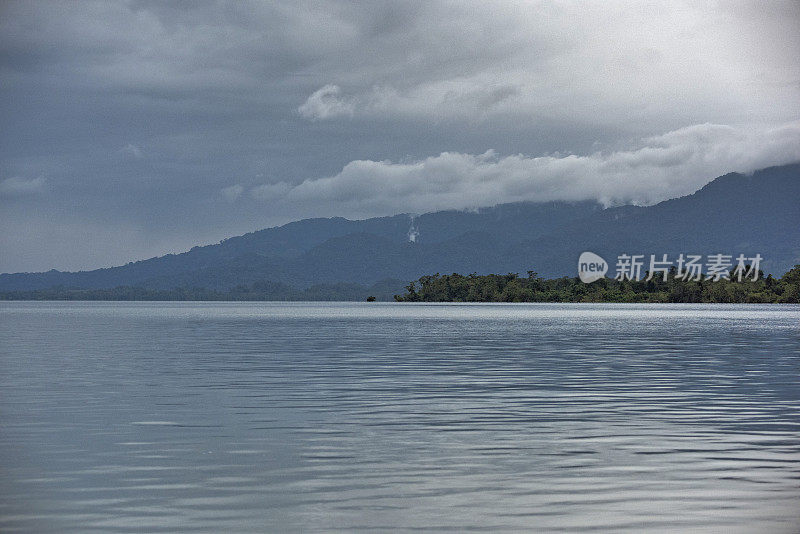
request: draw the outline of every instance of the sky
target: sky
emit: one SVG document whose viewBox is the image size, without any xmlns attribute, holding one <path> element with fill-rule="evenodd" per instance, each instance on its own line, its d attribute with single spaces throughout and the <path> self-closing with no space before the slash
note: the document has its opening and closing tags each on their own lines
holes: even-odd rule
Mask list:
<svg viewBox="0 0 800 534">
<path fill-rule="evenodd" d="M 800 2 L 493 1 L 347 2 L 334 1 L 42 2 L 0 2 L 0 272 L 86 269 L 123 264 L 303 218 L 341 216 L 352 218 L 488 206 L 503 202 L 595 199 L 607 205 L 630 203 L 645 205 L 693 192 L 718 175 L 800 161 Z"/>
</svg>

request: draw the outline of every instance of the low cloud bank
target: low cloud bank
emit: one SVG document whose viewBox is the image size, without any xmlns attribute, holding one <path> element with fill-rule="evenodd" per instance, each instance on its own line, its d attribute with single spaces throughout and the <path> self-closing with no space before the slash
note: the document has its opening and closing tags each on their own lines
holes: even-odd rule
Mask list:
<svg viewBox="0 0 800 534">
<path fill-rule="evenodd" d="M 252 198 L 292 205 L 299 211 L 319 216 L 347 214 L 364 217 L 402 212 L 420 213 L 445 209 L 463 209 L 517 201 L 596 200 L 606 205 L 628 204 L 647 205 L 694 192 L 715 177 L 731 172 L 749 172 L 765 167 L 800 161 L 800 122 L 793 122 L 777 127 L 739 127 L 711 124 L 694 125 L 640 140 L 632 149 L 583 155 L 551 155 L 535 157 L 520 154 L 501 157 L 491 150 L 481 154 L 447 152 L 420 160 L 402 162 L 359 160 L 350 162 L 336 175 L 319 179 L 310 179 L 296 185 L 281 183 L 257 186 L 250 191 Z"/>
</svg>

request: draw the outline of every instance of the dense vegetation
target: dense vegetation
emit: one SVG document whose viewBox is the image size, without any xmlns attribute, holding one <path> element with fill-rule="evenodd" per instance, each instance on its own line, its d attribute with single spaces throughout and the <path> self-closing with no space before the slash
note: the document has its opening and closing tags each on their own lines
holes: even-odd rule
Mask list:
<svg viewBox="0 0 800 534">
<path fill-rule="evenodd" d="M 671 272 L 665 282 L 660 275 L 649 281 L 621 281 L 605 278 L 586 285 L 577 278 L 542 279 L 530 270 L 526 279 L 514 273 L 503 275 L 463 275 L 457 274 L 424 276 L 408 285 L 404 295 L 395 295 L 395 300 L 405 302 L 635 302 L 680 303 L 800 303 L 800 264 L 778 279 L 761 275 L 757 280 L 684 281 L 675 277 L 675 271 Z"/>
</svg>

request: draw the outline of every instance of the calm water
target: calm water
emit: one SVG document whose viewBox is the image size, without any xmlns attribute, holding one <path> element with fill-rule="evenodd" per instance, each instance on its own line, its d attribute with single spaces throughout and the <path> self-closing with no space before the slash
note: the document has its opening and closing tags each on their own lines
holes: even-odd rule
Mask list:
<svg viewBox="0 0 800 534">
<path fill-rule="evenodd" d="M 133 531 L 262 532 L 386 530 L 800 532 L 800 306 L 601 305 L 462 305 L 261 303 L 0 303 L 0 532 Z"/>
</svg>

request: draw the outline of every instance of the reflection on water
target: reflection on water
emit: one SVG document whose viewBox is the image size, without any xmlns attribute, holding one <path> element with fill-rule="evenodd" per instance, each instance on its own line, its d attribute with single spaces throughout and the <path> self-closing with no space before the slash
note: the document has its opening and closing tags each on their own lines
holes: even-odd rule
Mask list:
<svg viewBox="0 0 800 534">
<path fill-rule="evenodd" d="M 800 519 L 800 306 L 603 305 L 483 305 L 203 303 L 1 303 L 0 308 L 0 531 L 180 532 L 450 530 L 797 532 Z"/>
</svg>

